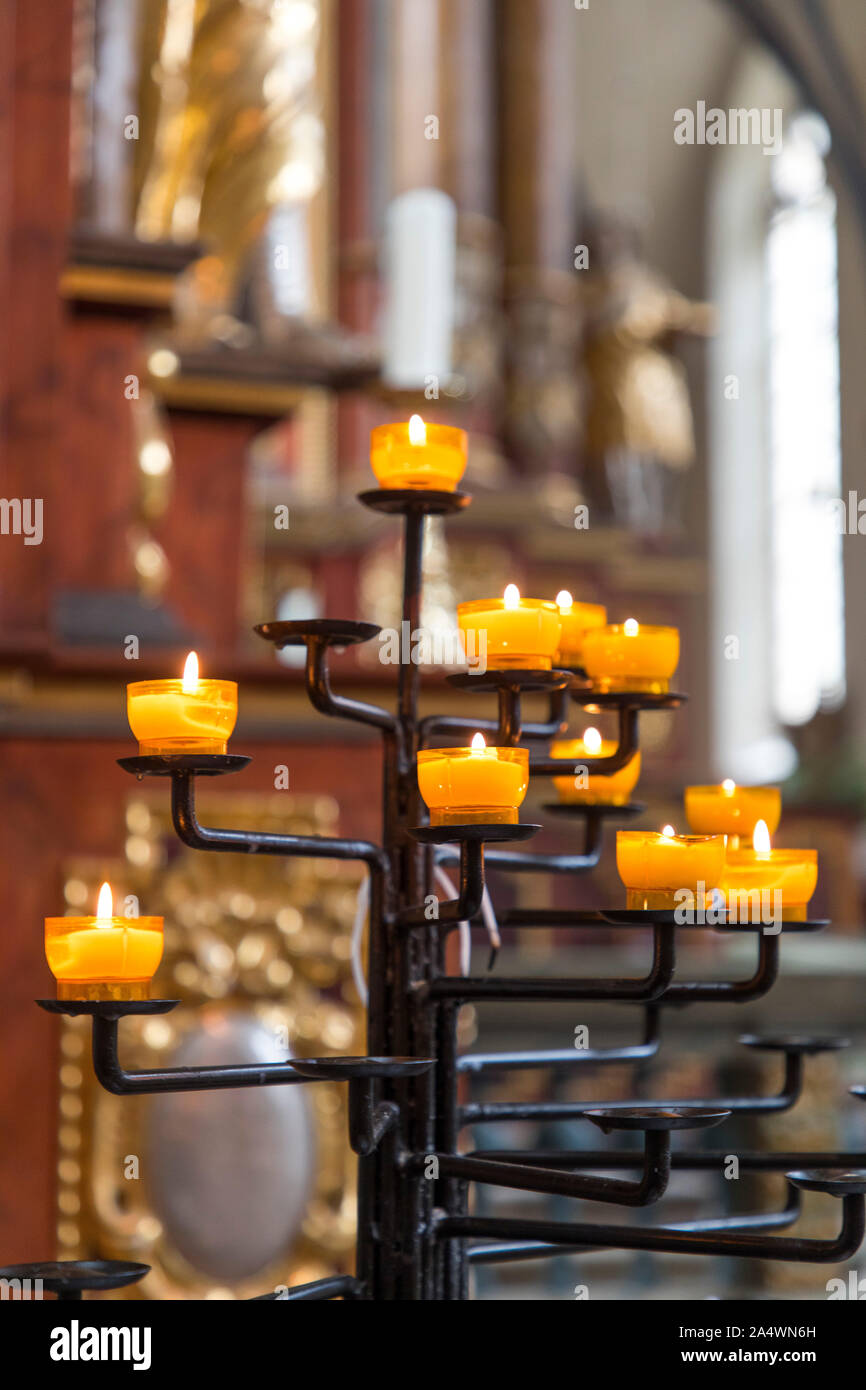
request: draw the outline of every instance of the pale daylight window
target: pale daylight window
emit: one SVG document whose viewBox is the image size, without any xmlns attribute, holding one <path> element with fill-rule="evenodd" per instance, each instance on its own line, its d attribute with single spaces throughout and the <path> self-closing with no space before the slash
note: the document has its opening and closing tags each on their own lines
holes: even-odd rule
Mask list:
<svg viewBox="0 0 866 1390">
<path fill-rule="evenodd" d="M 789 123 L 782 150 L 771 162 L 773 208 L 766 241 L 768 302 L 769 480 L 771 526 L 772 682 L 774 712 L 782 724 L 797 725 L 807 721 L 820 709 L 840 704 L 845 692 L 844 618 L 842 538 L 831 500 L 841 496 L 836 203 L 826 181 L 825 162 L 830 136 L 821 117 L 804 112 Z"/>
</svg>

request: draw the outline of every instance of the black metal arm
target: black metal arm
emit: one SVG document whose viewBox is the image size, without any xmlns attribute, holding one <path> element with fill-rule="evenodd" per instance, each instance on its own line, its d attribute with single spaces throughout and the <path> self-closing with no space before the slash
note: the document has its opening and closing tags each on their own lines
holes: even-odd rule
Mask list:
<svg viewBox="0 0 866 1390">
<path fill-rule="evenodd" d="M 594 775 L 609 775 L 623 768 L 639 749 L 639 709 L 630 704 L 618 708 L 618 726 L 617 747 L 614 753 L 606 756 L 589 758 L 585 760 Z M 533 758 L 530 762 L 530 776 L 561 776 L 573 773 L 574 768 L 580 761 L 573 758 Z"/>
<path fill-rule="evenodd" d="M 492 1159 L 481 1155 L 435 1154 L 439 1177 L 548 1194 L 632 1206 L 644 1206 L 656 1202 L 667 1189 L 671 1167 L 671 1134 L 673 1130 L 700 1129 L 718 1125 L 730 1112 L 696 1107 L 670 1108 L 663 1111 L 631 1106 L 627 1110 L 587 1109 L 585 1117 L 604 1130 L 636 1130 L 643 1133 L 644 1145 L 641 1177 L 636 1183 L 603 1177 L 586 1177 L 556 1169 Z M 423 1170 L 431 1155 L 416 1154 L 408 1161 L 415 1170 Z"/>
<path fill-rule="evenodd" d="M 118 1019 L 94 1017 L 92 1028 L 92 1053 L 94 1070 L 97 1078 L 104 1088 L 115 1095 L 137 1095 L 271 1085 L 290 1085 L 305 1084 L 313 1079 L 294 1071 L 291 1062 L 209 1067 L 186 1067 L 137 1071 L 128 1071 L 121 1064 L 118 1053 Z"/>
<path fill-rule="evenodd" d="M 528 853 L 510 850 L 491 850 L 488 854 L 488 868 L 516 872 L 547 872 L 561 874 L 585 873 L 596 867 L 600 863 L 603 840 L 603 821 L 600 815 L 595 815 L 589 807 L 585 823 L 583 850 L 577 853 Z"/>
<path fill-rule="evenodd" d="M 464 1053 L 457 1060 L 457 1072 L 471 1075 L 496 1071 L 534 1068 L 569 1069 L 576 1064 L 600 1064 L 629 1062 L 646 1060 L 657 1054 L 659 1047 L 659 1010 L 657 1005 L 648 1005 L 645 1010 L 644 1040 L 640 1043 L 617 1047 L 584 1049 L 558 1049 L 489 1053 Z"/>
<path fill-rule="evenodd" d="M 334 837 L 289 835 L 269 832 L 243 831 L 203 827 L 197 819 L 195 804 L 195 773 L 187 771 L 175 771 L 171 773 L 172 793 L 172 820 L 179 838 L 191 848 L 220 852 L 260 854 L 362 861 L 368 865 L 374 878 L 388 873 L 388 860 L 384 851 L 372 842 Z"/>
<path fill-rule="evenodd" d="M 647 1110 L 695 1106 L 751 1114 L 763 1114 L 785 1111 L 793 1107 L 802 1094 L 803 1072 L 803 1056 L 798 1052 L 792 1052 L 785 1055 L 784 1080 L 780 1091 L 768 1096 L 746 1096 L 664 1100 L 625 1099 L 605 1103 L 605 1109 L 614 1112 L 619 1109 L 626 1110 L 636 1105 Z M 462 1123 L 472 1125 L 512 1120 L 556 1120 L 582 1118 L 589 1111 L 597 1109 L 597 1102 L 556 1101 L 466 1103 L 461 1110 Z"/>
<path fill-rule="evenodd" d="M 349 1275 L 336 1275 L 327 1277 L 308 1283 L 258 1296 L 248 1301 L 324 1301 L 339 1298 L 350 1300 L 362 1297 L 364 1292 L 364 1283 Z"/>
<path fill-rule="evenodd" d="M 831 1240 L 766 1236 L 720 1232 L 714 1235 L 680 1229 L 674 1226 L 651 1229 L 625 1226 L 551 1222 L 469 1216 L 444 1216 L 437 1222 L 436 1231 L 440 1239 L 489 1238 L 493 1239 L 542 1242 L 550 1247 L 577 1246 L 584 1249 L 612 1247 L 627 1250 L 784 1260 L 796 1263 L 834 1263 L 848 1260 L 857 1253 L 866 1230 L 863 1194 L 859 1193 L 842 1195 L 842 1220 L 839 1234 Z M 552 1249 L 537 1254 L 556 1252 Z"/>
<path fill-rule="evenodd" d="M 426 747 L 433 735 L 482 732 L 499 736 L 502 725 L 501 718 L 495 720 L 487 718 L 474 720 L 468 717 L 431 715 L 421 719 L 418 724 L 420 749 Z M 551 739 L 567 727 L 570 698 L 566 688 L 549 693 L 549 718 L 545 721 L 523 723 L 522 728 L 522 739 Z"/>
<path fill-rule="evenodd" d="M 457 899 L 438 904 L 436 921 L 445 928 L 474 917 L 480 912 L 485 883 L 485 847 L 483 841 L 461 841 L 458 851 L 460 868 L 459 895 Z M 422 925 L 430 920 L 424 907 L 419 906 L 405 910 L 400 916 L 400 926 L 407 927 Z"/>
<path fill-rule="evenodd" d="M 92 1021 L 92 1054 L 95 1074 L 105 1089 L 115 1095 L 136 1095 L 276 1085 L 310 1084 L 316 1081 L 348 1080 L 350 1089 L 350 1133 L 360 1146 L 356 1152 L 371 1153 L 395 1119 L 390 1107 L 376 1107 L 373 1103 L 373 1080 L 391 1077 L 403 1077 L 429 1070 L 433 1063 L 412 1059 L 344 1058 L 294 1059 L 285 1062 L 127 1071 L 121 1064 L 118 1053 L 118 1018 L 94 1014 Z M 359 1086 L 362 1093 L 353 1098 L 352 1093 Z"/>
<path fill-rule="evenodd" d="M 366 702 L 335 694 L 331 689 L 329 670 L 329 643 L 315 637 L 307 639 L 305 675 L 307 693 L 312 704 L 322 714 L 361 723 L 393 735 L 399 733 L 399 724 L 396 716 L 390 711 Z"/>
<path fill-rule="evenodd" d="M 441 1178 L 451 1177 L 486 1185 L 637 1207 L 645 1206 L 657 1201 L 667 1189 L 670 1173 L 670 1133 L 650 1131 L 646 1133 L 641 1178 L 636 1182 L 600 1177 L 587 1177 L 532 1165 L 524 1165 L 519 1162 L 500 1162 L 477 1156 L 435 1154 Z M 412 1163 L 420 1171 L 431 1156 L 416 1155 Z"/>
<path fill-rule="evenodd" d="M 672 983 L 664 993 L 664 1003 L 669 1004 L 688 1004 L 698 1002 L 722 1001 L 738 1003 L 750 1002 L 767 994 L 778 978 L 780 936 L 760 933 L 758 937 L 758 959 L 755 970 L 751 976 L 741 981 L 688 981 Z"/>
<path fill-rule="evenodd" d="M 331 691 L 328 664 L 328 651 L 335 647 L 342 648 L 371 640 L 379 634 L 380 628 L 376 624 L 349 620 L 307 619 L 308 620 L 275 621 L 258 624 L 254 629 L 258 635 L 279 649 L 303 646 L 306 650 L 305 676 L 308 695 L 313 706 L 323 714 L 362 723 L 393 735 L 399 734 L 399 723 L 395 715 L 381 707 L 335 694 Z"/>
<path fill-rule="evenodd" d="M 672 1223 L 665 1228 L 670 1231 L 709 1234 L 715 1232 L 769 1230 L 784 1229 L 798 1219 L 802 1205 L 799 1192 L 789 1184 L 785 1206 L 780 1210 L 763 1213 L 741 1214 L 699 1221 Z M 585 1252 L 588 1247 L 584 1245 L 553 1244 L 540 1241 L 513 1241 L 509 1242 L 491 1242 L 471 1247 L 465 1253 L 470 1264 L 502 1263 L 547 1258 L 559 1255 Z"/>
<path fill-rule="evenodd" d="M 638 978 L 574 979 L 551 977 L 476 977 L 442 976 L 416 986 L 419 997 L 464 1002 L 479 1000 L 554 1000 L 584 1001 L 595 1000 L 653 1002 L 664 995 L 673 977 L 676 961 L 673 927 L 656 923 L 653 927 L 653 956 L 650 968 L 646 975 Z"/>
</svg>

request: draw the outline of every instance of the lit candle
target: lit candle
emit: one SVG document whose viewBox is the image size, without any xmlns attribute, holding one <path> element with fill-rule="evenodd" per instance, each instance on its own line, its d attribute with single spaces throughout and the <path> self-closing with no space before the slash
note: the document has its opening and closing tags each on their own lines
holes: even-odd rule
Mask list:
<svg viewBox="0 0 866 1390">
<path fill-rule="evenodd" d="M 551 756 L 574 761 L 575 766 L 571 775 L 555 777 L 553 781 L 561 802 L 572 804 L 595 804 L 622 805 L 627 804 L 639 777 L 641 764 L 640 752 L 636 752 L 620 770 L 609 774 L 593 774 L 592 769 L 593 759 L 610 756 L 616 752 L 617 744 L 611 740 L 603 740 L 597 729 L 591 727 L 586 729 L 582 739 L 558 740 L 551 744 Z"/>
<path fill-rule="evenodd" d="M 617 869 L 627 890 L 627 905 L 629 909 L 672 909 L 694 900 L 699 893 L 705 897 L 722 882 L 725 866 L 725 843 L 723 835 L 707 836 L 678 835 L 669 824 L 659 833 L 643 831 L 617 831 Z"/>
<path fill-rule="evenodd" d="M 766 786 L 742 787 L 729 778 L 717 786 L 693 786 L 685 788 L 685 809 L 692 832 L 704 834 L 724 834 L 729 837 L 728 849 L 738 848 L 740 836 L 751 837 L 759 820 L 765 822 L 770 833 L 775 833 L 781 817 L 781 793 L 779 788 Z"/>
<path fill-rule="evenodd" d="M 182 678 L 136 682 L 127 686 L 127 710 L 130 727 L 139 744 L 140 754 L 225 753 L 228 739 L 234 728 L 237 715 L 237 683 L 230 681 L 199 678 L 197 653 L 191 652 L 187 658 Z"/>
<path fill-rule="evenodd" d="M 568 668 L 581 667 L 584 636 L 588 630 L 605 625 L 607 621 L 607 610 L 603 605 L 575 602 L 569 590 L 562 590 L 557 595 L 555 600 L 561 620 L 561 632 L 559 648 L 555 656 L 555 664 L 557 668 Z"/>
<path fill-rule="evenodd" d="M 487 667 L 494 669 L 519 669 L 550 670 L 560 640 L 561 619 L 556 605 L 552 601 L 522 598 L 516 585 L 508 584 L 502 598 L 471 601 L 458 605 L 457 614 L 467 660 L 476 664 L 480 655 L 485 657 Z"/>
<path fill-rule="evenodd" d="M 751 848 L 728 848 L 722 886 L 730 920 L 745 922 L 752 920 L 806 920 L 807 907 L 817 884 L 817 851 L 806 849 L 773 849 L 767 824 L 760 819 L 754 827 Z"/>
<path fill-rule="evenodd" d="M 371 433 L 371 467 L 381 487 L 395 489 L 421 489 L 454 491 L 465 470 L 467 458 L 467 436 L 464 430 L 446 425 L 426 423 L 415 413 L 407 423 L 394 423 L 375 427 Z"/>
<path fill-rule="evenodd" d="M 679 631 L 672 627 L 642 625 L 630 617 L 625 623 L 594 628 L 586 633 L 583 641 L 582 664 L 598 693 L 613 691 L 627 691 L 663 694 L 668 692 L 670 678 L 676 669 L 679 659 Z"/>
<path fill-rule="evenodd" d="M 107 882 L 100 889 L 96 916 L 82 917 L 63 916 L 45 919 L 45 952 L 49 967 L 57 982 L 57 998 L 63 1000 L 135 1000 L 148 998 L 150 981 L 158 968 L 163 953 L 163 917 L 128 918 L 114 915 L 111 889 Z"/>
<path fill-rule="evenodd" d="M 528 753 L 526 749 L 487 747 L 482 734 L 476 733 L 470 747 L 423 750 L 418 752 L 418 782 L 421 795 L 430 811 L 431 825 L 436 826 L 460 824 L 512 824 L 518 822 L 518 808 L 523 801 L 528 787 Z"/>
</svg>

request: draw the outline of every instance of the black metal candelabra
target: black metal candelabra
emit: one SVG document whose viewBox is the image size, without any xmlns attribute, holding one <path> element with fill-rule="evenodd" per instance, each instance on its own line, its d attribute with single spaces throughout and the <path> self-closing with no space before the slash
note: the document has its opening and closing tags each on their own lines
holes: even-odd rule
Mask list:
<svg viewBox="0 0 866 1390">
<path fill-rule="evenodd" d="M 633 978 L 551 978 L 453 975 L 445 967 L 449 932 L 480 914 L 487 867 L 508 873 L 586 874 L 600 862 L 603 822 L 643 808 L 596 805 L 545 808 L 584 821 L 582 844 L 577 853 L 535 854 L 513 846 L 534 836 L 540 825 L 472 824 L 430 828 L 417 786 L 416 753 L 437 736 L 482 729 L 501 746 L 530 745 L 532 778 L 573 772 L 572 762 L 537 754 L 562 729 L 570 702 L 618 713 L 617 751 L 592 762 L 597 774 L 614 773 L 637 752 L 640 712 L 679 705 L 685 696 L 596 692 L 574 671 L 499 670 L 448 677 L 456 687 L 497 696 L 496 718 L 418 717 L 420 668 L 408 659 L 399 665 L 395 712 L 334 693 L 328 670 L 331 650 L 375 638 L 379 627 L 363 622 L 315 620 L 263 623 L 256 631 L 274 645 L 306 648 L 305 684 L 312 705 L 324 715 L 358 722 L 381 732 L 384 764 L 382 842 L 205 828 L 195 812 L 196 779 L 238 772 L 250 759 L 236 754 L 130 757 L 120 762 L 133 775 L 169 778 L 174 828 L 184 844 L 204 851 L 355 860 L 369 871 L 368 1028 L 366 1058 L 317 1058 L 268 1064 L 127 1071 L 118 1056 L 118 1022 L 129 1015 L 165 1013 L 178 1001 L 38 1001 L 47 1011 L 91 1016 L 94 1069 L 102 1086 L 119 1095 L 345 1080 L 349 1087 L 349 1139 L 359 1161 L 356 1273 L 334 1276 L 263 1299 L 453 1300 L 466 1298 L 472 1265 L 549 1257 L 571 1250 L 608 1248 L 810 1262 L 840 1262 L 856 1253 L 864 1233 L 866 1153 L 738 1153 L 743 1170 L 786 1173 L 789 1197 L 781 1210 L 660 1226 L 500 1218 L 474 1214 L 469 1196 L 476 1184 L 581 1199 L 606 1205 L 647 1208 L 664 1194 L 673 1169 L 723 1169 L 727 1151 L 677 1152 L 674 1134 L 721 1125 L 734 1113 L 788 1110 L 800 1096 L 805 1056 L 845 1045 L 842 1039 L 796 1036 L 744 1038 L 746 1045 L 783 1054 L 783 1085 L 776 1094 L 695 1100 L 621 1101 L 601 1106 L 569 1101 L 481 1103 L 464 1097 L 471 1077 L 532 1067 L 566 1070 L 588 1063 L 639 1061 L 657 1053 L 663 1008 L 699 1001 L 748 1001 L 764 996 L 777 978 L 781 935 L 822 929 L 822 921 L 786 922 L 769 934 L 760 924 L 680 924 L 669 911 L 510 910 L 499 915 L 502 927 L 650 929 L 653 949 L 644 974 Z M 628 1047 L 580 1050 L 459 1054 L 456 1021 L 461 1004 L 482 1000 L 618 1001 L 637 1005 L 644 1014 L 643 1039 Z M 606 1133 L 638 1132 L 643 1150 L 466 1152 L 462 1135 L 494 1120 L 585 1119 Z M 404 519 L 403 621 L 419 629 L 425 518 L 461 511 L 471 499 L 459 492 L 387 489 L 361 493 L 363 505 Z M 702 930 L 750 932 L 757 936 L 757 966 L 745 980 L 692 981 L 675 978 L 678 934 Z M 89 1264 L 26 1267 L 65 1296 L 140 1279 L 144 1267 Z M 839 1235 L 829 1240 L 771 1234 L 796 1222 L 801 1188 L 828 1193 L 843 1203 Z M 429 912 L 436 865 L 459 865 L 458 897 Z M 522 723 L 522 696 L 543 691 L 550 701 L 547 721 Z M 595 1176 L 592 1171 L 632 1170 L 632 1177 Z"/>
</svg>

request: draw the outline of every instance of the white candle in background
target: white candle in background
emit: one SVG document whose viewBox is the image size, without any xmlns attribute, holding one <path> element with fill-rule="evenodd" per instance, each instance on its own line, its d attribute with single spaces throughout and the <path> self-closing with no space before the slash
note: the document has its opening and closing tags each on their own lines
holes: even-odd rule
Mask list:
<svg viewBox="0 0 866 1390">
<path fill-rule="evenodd" d="M 403 389 L 424 388 L 432 377 L 437 378 L 440 389 L 451 373 L 451 357 L 455 302 L 456 210 L 453 200 L 441 190 L 425 188 L 411 190 L 394 199 L 387 210 L 385 241 L 385 304 L 383 338 L 383 378 L 389 385 Z"/>
</svg>

